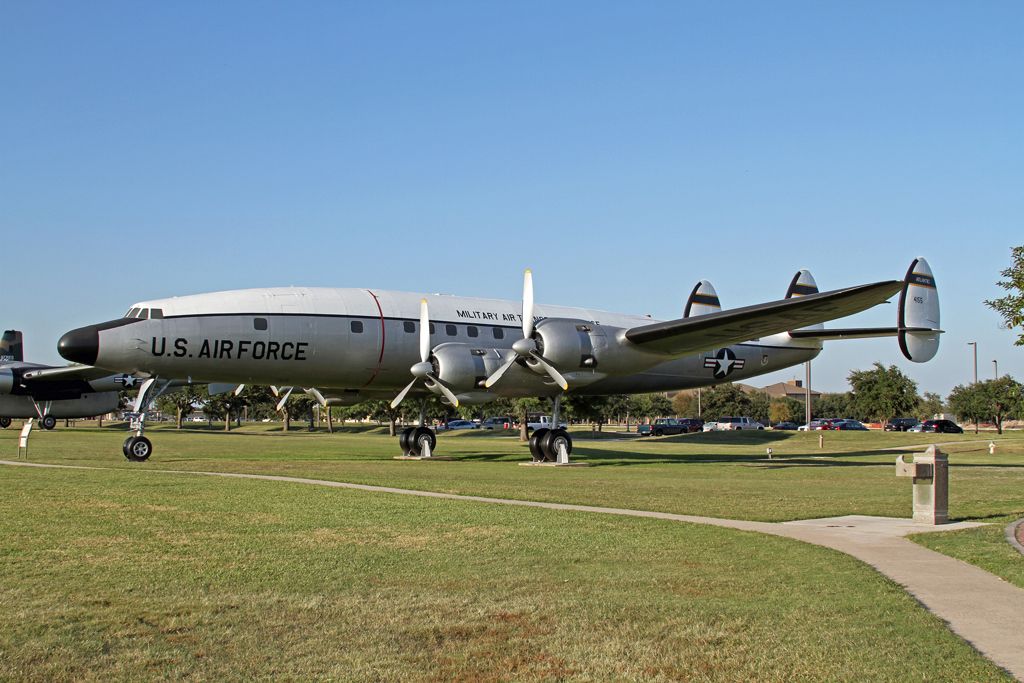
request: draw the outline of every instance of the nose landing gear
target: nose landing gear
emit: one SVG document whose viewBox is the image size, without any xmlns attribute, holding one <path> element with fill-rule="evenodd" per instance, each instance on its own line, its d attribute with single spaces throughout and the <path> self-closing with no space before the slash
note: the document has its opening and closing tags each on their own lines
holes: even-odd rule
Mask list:
<svg viewBox="0 0 1024 683">
<path fill-rule="evenodd" d="M 170 381 L 153 377 L 146 380 L 140 388 L 134 404 L 134 411 L 129 414 L 130 428 L 135 434 L 125 439 L 122 448 L 123 454 L 130 462 L 144 462 L 150 457 L 153 451 L 152 442 L 144 436 L 146 412 L 146 407 L 170 387 Z"/>
</svg>

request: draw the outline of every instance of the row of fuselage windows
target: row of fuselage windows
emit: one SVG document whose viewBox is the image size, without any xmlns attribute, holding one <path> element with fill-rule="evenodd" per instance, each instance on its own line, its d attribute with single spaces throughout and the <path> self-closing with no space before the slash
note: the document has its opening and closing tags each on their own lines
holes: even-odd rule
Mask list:
<svg viewBox="0 0 1024 683">
<path fill-rule="evenodd" d="M 445 335 L 452 337 L 458 336 L 458 326 L 454 324 L 444 324 L 443 326 Z M 490 327 L 491 336 L 496 340 L 504 339 L 505 331 L 502 327 Z M 350 328 L 353 333 L 362 333 L 364 329 L 363 321 L 359 320 L 352 320 L 350 324 Z M 406 333 L 413 334 L 417 333 L 417 323 L 410 321 L 403 321 L 403 328 Z M 476 338 L 480 336 L 480 329 L 476 326 L 469 325 L 465 327 L 467 335 L 471 338 Z M 436 328 L 434 323 L 429 323 L 430 334 L 436 334 Z"/>
</svg>

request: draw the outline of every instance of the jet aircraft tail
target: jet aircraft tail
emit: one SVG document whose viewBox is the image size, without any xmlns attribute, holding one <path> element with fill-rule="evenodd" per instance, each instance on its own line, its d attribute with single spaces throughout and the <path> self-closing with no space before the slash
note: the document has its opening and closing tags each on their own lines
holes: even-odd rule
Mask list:
<svg viewBox="0 0 1024 683">
<path fill-rule="evenodd" d="M 24 360 L 23 351 L 22 332 L 17 330 L 5 330 L 0 341 L 0 362 L 20 362 Z"/>
</svg>

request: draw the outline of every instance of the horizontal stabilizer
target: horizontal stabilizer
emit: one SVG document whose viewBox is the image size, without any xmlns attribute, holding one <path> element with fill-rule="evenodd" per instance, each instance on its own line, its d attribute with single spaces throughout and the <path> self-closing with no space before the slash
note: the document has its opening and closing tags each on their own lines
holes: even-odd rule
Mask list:
<svg viewBox="0 0 1024 683">
<path fill-rule="evenodd" d="M 639 326 L 626 331 L 625 339 L 647 350 L 672 355 L 680 355 L 746 341 L 844 317 L 860 312 L 885 301 L 903 289 L 904 281 L 884 281 L 876 283 L 802 296 L 699 316 Z"/>
<path fill-rule="evenodd" d="M 882 327 L 878 328 L 851 328 L 794 330 L 788 333 L 793 339 L 818 339 L 823 340 L 846 339 L 862 339 L 898 336 L 901 330 L 897 327 Z M 905 328 L 902 332 L 935 333 L 941 333 L 941 331 L 928 328 Z"/>
</svg>

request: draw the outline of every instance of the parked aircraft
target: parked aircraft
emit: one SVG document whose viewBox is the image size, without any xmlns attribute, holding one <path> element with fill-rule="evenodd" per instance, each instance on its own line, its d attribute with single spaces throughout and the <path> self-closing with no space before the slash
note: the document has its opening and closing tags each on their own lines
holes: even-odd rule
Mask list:
<svg viewBox="0 0 1024 683">
<path fill-rule="evenodd" d="M 118 391 L 135 385 L 135 377 L 89 366 L 76 365 L 57 367 L 24 362 L 22 332 L 15 330 L 6 330 L 0 342 L 0 428 L 8 428 L 12 418 L 39 418 L 39 425 L 48 430 L 55 428 L 57 418 L 89 417 L 107 413 L 117 409 L 119 401 Z"/>
<path fill-rule="evenodd" d="M 820 293 L 807 270 L 796 273 L 783 300 L 723 311 L 713 287 L 703 280 L 691 292 L 682 318 L 660 322 L 644 316 L 534 303 L 532 273 L 525 271 L 522 302 L 365 289 L 287 288 L 237 290 L 146 301 L 134 304 L 123 318 L 71 330 L 62 337 L 57 348 L 67 360 L 150 377 L 140 393 L 140 404 L 169 377 L 235 386 L 247 383 L 304 388 L 325 405 L 350 404 L 371 398 L 393 397 L 395 406 L 407 396 L 439 395 L 451 405 L 485 403 L 497 397 L 554 397 L 554 425 L 563 393 L 612 394 L 675 390 L 739 380 L 799 364 L 815 357 L 828 339 L 896 336 L 906 358 L 919 363 L 933 358 L 939 344 L 939 304 L 931 271 L 924 258 L 917 258 L 902 278 Z M 821 323 L 851 315 L 888 300 L 900 294 L 896 327 L 824 329 Z M 553 459 L 560 448 L 571 453 L 572 441 L 565 429 L 535 430 L 530 445 L 535 459 Z M 404 453 L 415 454 L 436 442 L 422 421 L 419 427 L 405 430 L 399 440 Z M 124 447 L 138 459 L 148 458 L 152 448 L 141 423 Z"/>
</svg>

